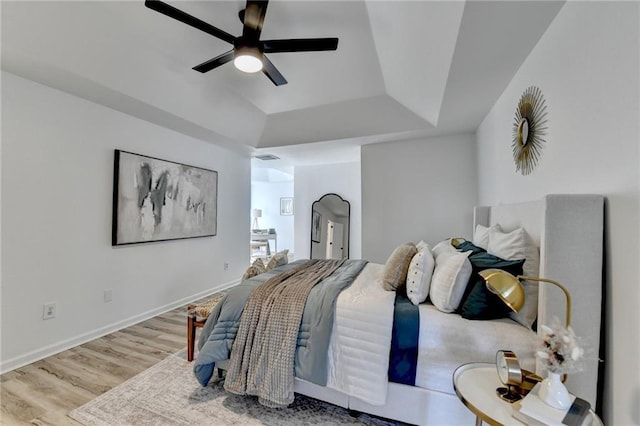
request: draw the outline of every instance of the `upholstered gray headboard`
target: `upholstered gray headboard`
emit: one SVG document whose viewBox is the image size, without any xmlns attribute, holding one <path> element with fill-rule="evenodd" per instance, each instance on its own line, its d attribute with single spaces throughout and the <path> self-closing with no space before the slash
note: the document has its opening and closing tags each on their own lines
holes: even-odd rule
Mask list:
<svg viewBox="0 0 640 426">
<path fill-rule="evenodd" d="M 486 207 L 476 207 L 474 211 L 474 224 L 489 226 L 499 223 L 505 233 L 523 226 L 540 247 L 540 276 L 558 281 L 568 289 L 572 298 L 572 326 L 578 336 L 582 338 L 589 350 L 582 371 L 570 374 L 566 383 L 571 392 L 590 402 L 595 408 L 598 394 L 598 367 L 602 368 L 598 358 L 602 322 L 601 318 L 603 282 L 604 197 L 600 195 L 573 194 L 569 195 L 554 194 L 545 196 L 542 200 L 524 203 Z M 541 284 L 539 290 L 538 324 L 549 324 L 554 315 L 563 320 L 565 313 L 565 300 L 563 294 L 554 286 Z"/>
</svg>

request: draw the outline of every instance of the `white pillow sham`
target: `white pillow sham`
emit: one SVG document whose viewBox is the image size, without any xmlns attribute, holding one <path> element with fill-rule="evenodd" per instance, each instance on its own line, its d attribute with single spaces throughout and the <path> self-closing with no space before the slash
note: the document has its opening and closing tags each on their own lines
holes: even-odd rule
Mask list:
<svg viewBox="0 0 640 426">
<path fill-rule="evenodd" d="M 431 249 L 430 245 L 423 240 L 420 240 L 416 245 L 417 250 L 420 251 L 428 247 L 431 252 Z"/>
<path fill-rule="evenodd" d="M 407 293 L 408 298 L 414 305 L 418 305 L 426 300 L 429 294 L 431 280 L 435 265 L 435 260 L 428 244 L 421 241 L 416 246 L 419 251 L 413 257 L 409 266 L 406 283 Z"/>
<path fill-rule="evenodd" d="M 499 224 L 492 225 L 491 227 L 488 227 L 478 224 L 475 229 L 473 239 L 473 244 L 486 250 L 488 249 L 491 229 L 495 232 L 503 232 Z"/>
<path fill-rule="evenodd" d="M 438 243 L 433 247 L 432 252 L 432 253 L 435 259 L 436 258 L 441 254 L 445 252 L 455 252 L 457 251 L 455 247 L 453 246 L 452 242 L 452 238 L 449 238 Z"/>
<path fill-rule="evenodd" d="M 505 233 L 494 229 L 490 230 L 489 243 L 487 250 L 489 253 L 507 260 L 514 260 L 525 259 L 523 270 L 524 275 L 539 277 L 539 252 L 533 240 L 524 228 L 518 228 L 513 231 Z M 538 283 L 524 280 L 523 285 L 525 292 L 525 303 L 519 312 L 511 312 L 509 317 L 528 328 L 531 328 L 537 316 L 538 310 Z"/>
<path fill-rule="evenodd" d="M 453 252 L 446 250 L 442 252 L 436 257 L 434 270 L 429 292 L 431 301 L 440 311 L 448 313 L 453 312 L 457 309 L 463 296 L 472 271 L 472 266 L 468 258 L 470 252 L 458 252 L 454 250 Z"/>
</svg>

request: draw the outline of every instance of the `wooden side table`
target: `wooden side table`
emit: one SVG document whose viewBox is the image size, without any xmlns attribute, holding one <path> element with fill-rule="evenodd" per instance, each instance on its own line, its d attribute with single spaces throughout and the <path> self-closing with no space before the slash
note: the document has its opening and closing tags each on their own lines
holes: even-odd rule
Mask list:
<svg viewBox="0 0 640 426">
<path fill-rule="evenodd" d="M 484 422 L 493 425 L 514 425 L 521 426 L 524 424 L 512 417 L 513 408 L 511 404 L 499 398 L 496 394 L 495 389 L 503 385 L 498 378 L 495 364 L 487 363 L 469 363 L 458 367 L 453 374 L 453 385 L 457 396 L 466 407 L 476 415 L 476 426 L 480 426 Z M 584 425 L 603 426 L 602 420 L 591 410 L 591 416 L 585 419 Z"/>
</svg>

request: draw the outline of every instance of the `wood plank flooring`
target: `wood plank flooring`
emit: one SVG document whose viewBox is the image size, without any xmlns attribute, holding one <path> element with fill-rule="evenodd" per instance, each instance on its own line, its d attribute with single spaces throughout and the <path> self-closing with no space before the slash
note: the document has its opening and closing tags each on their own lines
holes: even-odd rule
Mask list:
<svg viewBox="0 0 640 426">
<path fill-rule="evenodd" d="M 0 425 L 78 425 L 78 423 L 66 416 L 68 412 L 88 402 L 98 396 L 150 367 L 168 356 L 186 347 L 186 305 L 148 320 L 15 370 L 0 376 L 1 400 Z"/>
</svg>

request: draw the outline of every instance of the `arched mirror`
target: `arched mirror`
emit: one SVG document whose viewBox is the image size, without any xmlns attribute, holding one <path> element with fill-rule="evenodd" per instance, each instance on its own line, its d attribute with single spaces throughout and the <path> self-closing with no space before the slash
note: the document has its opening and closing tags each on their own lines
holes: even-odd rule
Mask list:
<svg viewBox="0 0 640 426">
<path fill-rule="evenodd" d="M 331 193 L 323 196 L 312 204 L 311 231 L 311 240 L 310 259 L 345 259 L 349 257 L 350 212 L 350 203 L 338 195 Z"/>
</svg>

